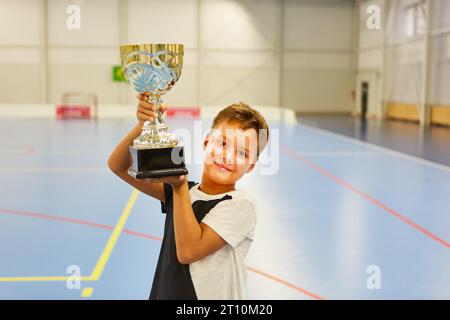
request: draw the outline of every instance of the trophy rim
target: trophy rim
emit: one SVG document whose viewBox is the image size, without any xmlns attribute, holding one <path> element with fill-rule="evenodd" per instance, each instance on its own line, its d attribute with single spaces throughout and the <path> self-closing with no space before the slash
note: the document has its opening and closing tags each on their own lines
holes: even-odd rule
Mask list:
<svg viewBox="0 0 450 320">
<path fill-rule="evenodd" d="M 124 44 L 120 45 L 121 50 L 122 48 L 139 47 L 139 48 L 144 47 L 165 47 L 169 46 L 178 47 L 179 51 L 178 53 L 184 53 L 184 44 L 174 43 L 137 43 L 133 44 Z"/>
<path fill-rule="evenodd" d="M 170 66 L 175 74 L 176 82 L 181 76 L 181 72 L 183 64 L 184 48 L 184 44 L 156 43 L 136 43 L 134 44 L 126 44 L 120 45 L 120 61 L 123 72 L 126 79 L 129 84 L 131 84 L 130 79 L 127 75 L 127 70 L 131 67 L 139 63 L 142 54 L 138 54 L 141 52 L 152 54 L 163 51 L 168 51 L 177 57 L 177 63 Z M 131 55 L 135 55 L 134 56 L 130 58 Z M 144 62 L 145 65 L 148 62 Z"/>
</svg>

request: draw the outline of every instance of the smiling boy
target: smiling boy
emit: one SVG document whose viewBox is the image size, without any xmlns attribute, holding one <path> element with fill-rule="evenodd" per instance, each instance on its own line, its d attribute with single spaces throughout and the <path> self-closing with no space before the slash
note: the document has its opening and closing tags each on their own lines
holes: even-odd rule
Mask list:
<svg viewBox="0 0 450 320">
<path fill-rule="evenodd" d="M 110 169 L 122 179 L 142 192 L 159 200 L 161 204 L 162 211 L 166 216 L 163 240 L 149 299 L 244 299 L 246 275 L 245 257 L 253 240 L 256 223 L 256 204 L 252 196 L 246 192 L 236 188 L 237 181 L 245 175 L 253 170 L 259 155 L 267 144 L 268 138 L 268 126 L 261 114 L 242 102 L 228 106 L 217 114 L 213 121 L 212 128 L 203 142 L 204 152 L 204 165 L 200 184 L 189 180 L 185 176 L 146 180 L 137 180 L 129 176 L 127 172 L 130 162 L 128 147 L 140 133 L 144 121 L 154 119 L 154 105 L 147 102 L 147 94 L 138 95 L 139 101 L 137 115 L 139 122 L 118 145 L 112 153 L 108 162 Z M 162 105 L 161 112 L 166 109 Z"/>
</svg>

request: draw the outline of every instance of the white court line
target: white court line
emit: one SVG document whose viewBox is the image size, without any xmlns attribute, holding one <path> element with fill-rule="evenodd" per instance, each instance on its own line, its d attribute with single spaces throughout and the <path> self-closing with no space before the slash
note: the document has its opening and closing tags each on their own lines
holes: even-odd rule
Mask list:
<svg viewBox="0 0 450 320">
<path fill-rule="evenodd" d="M 445 165 L 434 162 L 420 158 L 397 151 L 387 148 L 383 147 L 367 142 L 359 140 L 355 138 L 332 132 L 303 123 L 298 124 L 312 131 L 316 131 L 325 135 L 331 136 L 344 141 L 350 142 L 356 145 L 363 146 L 381 152 L 410 161 L 415 162 L 419 164 L 450 173 L 450 167 Z"/>
</svg>

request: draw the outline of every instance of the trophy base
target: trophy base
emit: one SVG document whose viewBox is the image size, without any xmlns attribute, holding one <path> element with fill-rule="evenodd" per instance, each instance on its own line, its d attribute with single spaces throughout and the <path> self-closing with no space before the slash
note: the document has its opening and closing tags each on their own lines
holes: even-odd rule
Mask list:
<svg viewBox="0 0 450 320">
<path fill-rule="evenodd" d="M 132 159 L 132 166 L 128 169 L 128 174 L 136 179 L 140 179 L 159 178 L 163 177 L 185 175 L 189 173 L 185 166 L 184 159 L 184 151 L 182 146 L 178 146 L 166 148 L 138 149 L 131 145 L 129 148 Z"/>
<path fill-rule="evenodd" d="M 139 172 L 137 172 L 130 168 L 128 171 L 128 174 L 136 179 L 144 179 L 159 178 L 171 176 L 177 176 L 189 174 L 187 169 L 167 169 L 150 171 L 144 172 L 145 171 Z"/>
</svg>

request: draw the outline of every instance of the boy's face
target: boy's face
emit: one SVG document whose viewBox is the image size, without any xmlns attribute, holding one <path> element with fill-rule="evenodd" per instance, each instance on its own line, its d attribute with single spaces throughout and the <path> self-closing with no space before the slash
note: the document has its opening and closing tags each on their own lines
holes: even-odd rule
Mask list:
<svg viewBox="0 0 450 320">
<path fill-rule="evenodd" d="M 204 142 L 205 149 L 204 164 L 204 173 L 212 181 L 219 184 L 233 184 L 238 180 L 246 173 L 250 172 L 254 167 L 257 160 L 258 142 L 257 134 L 255 128 L 244 130 L 240 128 L 238 123 L 227 123 L 223 122 L 211 130 Z"/>
</svg>

